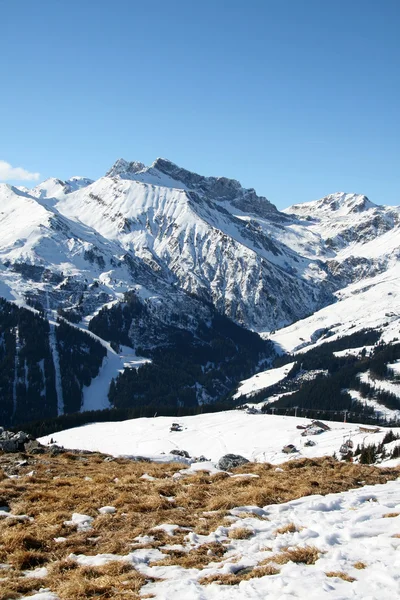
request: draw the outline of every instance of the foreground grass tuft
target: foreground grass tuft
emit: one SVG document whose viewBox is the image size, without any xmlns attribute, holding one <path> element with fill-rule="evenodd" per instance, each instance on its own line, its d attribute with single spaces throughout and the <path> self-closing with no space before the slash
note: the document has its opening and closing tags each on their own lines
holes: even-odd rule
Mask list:
<svg viewBox="0 0 400 600">
<path fill-rule="evenodd" d="M 288 563 L 288 562 L 301 563 L 308 565 L 316 564 L 315 563 L 323 552 L 314 546 L 306 546 L 304 547 L 289 548 L 278 554 L 272 556 L 266 559 L 263 563 L 270 563 L 270 562 L 282 565 Z"/>
<path fill-rule="evenodd" d="M 254 535 L 254 531 L 251 529 L 243 527 L 238 527 L 230 530 L 228 534 L 230 539 L 239 540 L 248 539 Z"/>
<path fill-rule="evenodd" d="M 221 585 L 236 585 L 243 581 L 247 581 L 251 579 L 279 574 L 280 570 L 271 565 L 265 565 L 260 567 L 255 567 L 251 569 L 243 569 L 234 574 L 215 574 L 204 577 L 198 580 L 201 585 L 209 585 L 213 583 Z"/>
<path fill-rule="evenodd" d="M 294 533 L 299 530 L 295 524 L 294 523 L 290 523 L 286 525 L 279 528 L 275 531 L 275 534 L 278 535 L 288 533 Z"/>
<path fill-rule="evenodd" d="M 342 571 L 332 571 L 330 572 L 325 572 L 326 576 L 331 578 L 336 577 L 351 583 L 357 580 L 353 577 Z"/>
</svg>

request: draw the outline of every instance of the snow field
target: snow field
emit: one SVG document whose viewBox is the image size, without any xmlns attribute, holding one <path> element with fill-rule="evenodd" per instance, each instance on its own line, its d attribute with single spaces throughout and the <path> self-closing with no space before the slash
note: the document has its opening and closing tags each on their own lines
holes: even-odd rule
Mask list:
<svg viewBox="0 0 400 600">
<path fill-rule="evenodd" d="M 276 384 L 286 377 L 294 364 L 294 361 L 281 367 L 264 371 L 257 374 L 246 380 L 241 381 L 237 393 L 232 397 L 236 399 L 242 396 L 246 396 L 254 394 L 263 389 Z"/>
<path fill-rule="evenodd" d="M 399 336 L 400 328 L 400 264 L 397 264 L 385 272 L 375 276 L 350 285 L 340 291 L 337 302 L 323 308 L 307 318 L 279 330 L 272 334 L 264 333 L 263 336 L 272 340 L 280 350 L 285 352 L 306 351 L 325 341 L 333 341 L 339 337 L 345 336 L 365 328 L 383 329 L 382 341 L 388 342 Z M 334 334 L 325 340 L 317 341 L 314 337 L 316 332 L 329 328 Z"/>
<path fill-rule="evenodd" d="M 282 452 L 283 445 L 292 444 L 299 450 L 290 458 L 330 456 L 338 452 L 342 442 L 350 436 L 355 446 L 381 442 L 387 430 L 381 429 L 380 433 L 360 432 L 358 424 L 335 422 L 328 422 L 331 430 L 310 438 L 317 444 L 310 447 L 304 446 L 308 438 L 301 436 L 302 431 L 296 426 L 312 423 L 309 419 L 261 414 L 253 415 L 236 410 L 178 418 L 172 417 L 141 418 L 119 422 L 95 423 L 49 435 L 40 439 L 41 443 L 48 444 L 51 438 L 58 444 L 70 449 L 98 451 L 117 456 L 141 456 L 159 461 L 184 460 L 169 453 L 174 449 L 185 450 L 193 457 L 206 456 L 214 464 L 223 455 L 229 453 L 240 454 L 252 461 L 278 464 L 288 459 L 287 455 Z M 178 421 L 184 429 L 180 432 L 170 431 L 172 423 Z M 198 463 L 199 468 L 204 468 L 208 463 Z M 393 432 L 400 433 L 400 428 L 394 428 Z"/>
</svg>

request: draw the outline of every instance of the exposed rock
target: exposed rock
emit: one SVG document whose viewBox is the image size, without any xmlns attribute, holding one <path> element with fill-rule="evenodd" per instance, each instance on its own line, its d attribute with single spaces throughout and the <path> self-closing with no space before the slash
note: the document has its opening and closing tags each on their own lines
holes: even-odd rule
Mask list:
<svg viewBox="0 0 400 600">
<path fill-rule="evenodd" d="M 30 454 L 42 454 L 46 452 L 46 448 L 36 440 L 30 440 L 24 444 L 24 451 Z"/>
<path fill-rule="evenodd" d="M 170 451 L 170 454 L 180 456 L 186 458 L 190 458 L 190 454 L 185 450 L 174 449 Z"/>
<path fill-rule="evenodd" d="M 24 432 L 20 432 L 16 433 L 9 431 L 3 430 L 0 434 L 0 449 L 4 452 L 9 452 L 13 453 L 17 452 L 24 451 L 24 444 L 32 438 Z"/>
<path fill-rule="evenodd" d="M 195 457 L 194 462 L 209 462 L 210 459 L 208 459 L 203 455 L 198 456 L 200 457 Z"/>
<path fill-rule="evenodd" d="M 65 449 L 61 446 L 55 444 L 51 446 L 49 450 L 50 455 L 54 456 L 59 454 L 65 452 Z"/>
<path fill-rule="evenodd" d="M 244 464 L 251 462 L 244 457 L 240 455 L 231 454 L 227 454 L 220 458 L 217 464 L 217 468 L 223 470 L 227 471 L 240 466 Z"/>
</svg>

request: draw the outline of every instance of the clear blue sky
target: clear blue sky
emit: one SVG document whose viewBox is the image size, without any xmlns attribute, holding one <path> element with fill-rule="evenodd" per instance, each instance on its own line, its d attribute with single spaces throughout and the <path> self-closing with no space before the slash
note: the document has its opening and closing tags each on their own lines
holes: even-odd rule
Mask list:
<svg viewBox="0 0 400 600">
<path fill-rule="evenodd" d="M 364 193 L 377 203 L 398 204 L 400 199 L 400 0 L 70 0 L 0 0 L 1 33 L 0 38 L 0 160 L 39 174 L 41 179 L 51 176 L 65 178 L 77 174 L 95 178 L 101 176 L 118 157 L 150 163 L 159 155 L 202 174 L 234 177 L 283 208 L 291 203 L 312 200 L 337 190 Z"/>
</svg>

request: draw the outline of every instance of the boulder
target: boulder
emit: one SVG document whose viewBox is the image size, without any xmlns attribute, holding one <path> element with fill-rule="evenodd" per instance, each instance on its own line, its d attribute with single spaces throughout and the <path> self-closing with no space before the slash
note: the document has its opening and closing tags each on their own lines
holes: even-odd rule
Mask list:
<svg viewBox="0 0 400 600">
<path fill-rule="evenodd" d="M 203 455 L 199 455 L 201 456 L 195 458 L 194 461 L 197 462 L 207 462 L 210 460 L 208 459 Z"/>
<path fill-rule="evenodd" d="M 227 454 L 220 458 L 217 464 L 217 468 L 226 471 L 228 471 L 234 468 L 250 462 L 249 460 L 244 457 L 240 455 L 231 454 Z"/>
<path fill-rule="evenodd" d="M 30 436 L 24 432 L 20 432 L 16 433 L 9 431 L 3 430 L 0 434 L 0 449 L 4 452 L 10 453 L 14 453 L 24 451 L 24 444 L 30 440 Z"/>
<path fill-rule="evenodd" d="M 174 449 L 170 451 L 170 454 L 183 457 L 186 458 L 190 458 L 190 454 L 185 450 Z"/>
<path fill-rule="evenodd" d="M 36 440 L 29 440 L 31 441 L 27 441 L 24 445 L 24 449 L 26 453 L 31 454 L 42 454 L 46 452 L 46 448 Z"/>
</svg>

